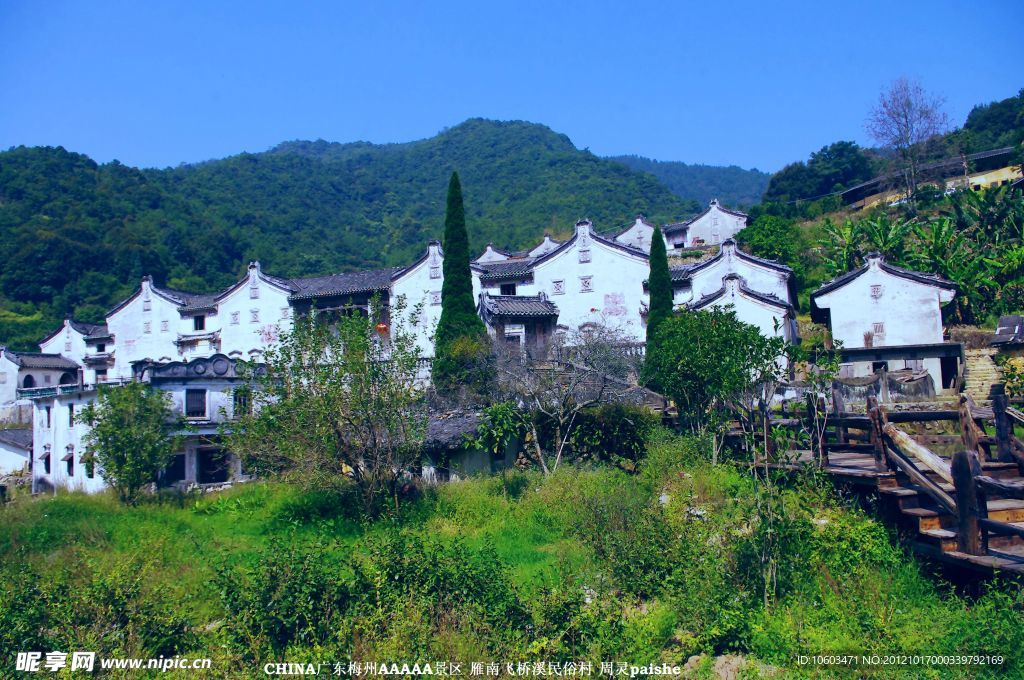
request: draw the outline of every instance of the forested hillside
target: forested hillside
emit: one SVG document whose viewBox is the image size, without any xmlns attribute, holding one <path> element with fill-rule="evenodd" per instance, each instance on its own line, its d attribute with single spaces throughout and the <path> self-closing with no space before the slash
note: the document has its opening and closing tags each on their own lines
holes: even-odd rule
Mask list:
<svg viewBox="0 0 1024 680">
<path fill-rule="evenodd" d="M 768 185 L 770 175 L 756 169 L 746 170 L 737 166 L 720 167 L 669 161 L 659 161 L 633 155 L 626 155 L 609 158 L 635 170 L 652 174 L 678 196 L 684 199 L 696 201 L 703 205 L 716 198 L 731 206 L 748 207 L 759 203 Z"/>
<path fill-rule="evenodd" d="M 568 138 L 538 124 L 472 119 L 426 140 L 400 144 L 286 142 L 268 151 L 162 170 L 141 170 L 117 163 L 97 164 L 88 157 L 58 148 L 13 148 L 0 156 L 0 342 L 26 349 L 68 312 L 83 320 L 100 321 L 105 309 L 130 292 L 145 273 L 172 287 L 203 291 L 222 287 L 240 275 L 246 261 L 259 258 L 269 272 L 287 276 L 333 272 L 409 262 L 423 250 L 427 239 L 441 236 L 446 182 L 451 170 L 458 170 L 463 182 L 472 249 L 479 250 L 488 242 L 517 249 L 537 241 L 545 231 L 568 233 L 576 219 L 587 216 L 603 231 L 627 224 L 639 212 L 656 221 L 674 221 L 699 211 L 699 204 L 679 198 L 651 176 L 577 149 Z"/>
</svg>

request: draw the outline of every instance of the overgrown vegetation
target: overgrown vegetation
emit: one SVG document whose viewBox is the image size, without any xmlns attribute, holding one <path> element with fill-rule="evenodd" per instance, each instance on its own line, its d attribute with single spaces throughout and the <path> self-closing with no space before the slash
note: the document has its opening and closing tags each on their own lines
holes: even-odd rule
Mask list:
<svg viewBox="0 0 1024 680">
<path fill-rule="evenodd" d="M 843 505 L 815 479 L 773 480 L 773 511 L 767 517 L 763 483 L 739 466 L 710 464 L 707 441 L 656 435 L 634 475 L 602 465 L 589 469 L 566 466 L 548 477 L 532 471 L 429 488 L 419 501 L 377 521 L 352 522 L 360 512 L 358 496 L 342 504 L 291 486 L 255 483 L 210 496 L 167 496 L 127 508 L 108 496 L 67 495 L 15 503 L 0 511 L 0 657 L 11 664 L 14 651 L 88 648 L 105 654 L 213 656 L 211 677 L 244 676 L 268 661 L 422 659 L 477 661 L 577 660 L 682 663 L 692 654 L 738 653 L 791 675 L 815 672 L 795 664 L 798 653 L 997 654 L 1007 658 L 1006 667 L 947 667 L 941 672 L 948 677 L 1009 677 L 1024 670 L 1024 601 L 1018 588 L 994 582 L 978 598 L 966 599 L 921 571 L 875 519 Z M 917 677 L 917 669 L 886 668 L 876 677 Z"/>
</svg>

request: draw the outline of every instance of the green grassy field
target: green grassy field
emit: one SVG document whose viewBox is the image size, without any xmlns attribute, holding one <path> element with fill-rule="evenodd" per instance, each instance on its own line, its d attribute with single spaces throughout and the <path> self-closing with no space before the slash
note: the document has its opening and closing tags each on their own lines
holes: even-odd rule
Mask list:
<svg viewBox="0 0 1024 680">
<path fill-rule="evenodd" d="M 993 583 L 974 599 L 959 596 L 906 555 L 880 522 L 836 500 L 836 493 L 815 477 L 764 484 L 734 465 L 706 463 L 701 442 L 667 438 L 653 445 L 637 476 L 611 469 L 561 470 L 551 477 L 519 472 L 431 488 L 405 503 L 399 515 L 361 522 L 346 494 L 306 491 L 275 483 L 252 483 L 207 496 L 169 496 L 124 508 L 111 495 L 21 499 L 0 510 L 0 677 L 11 675 L 16 651 L 89 650 L 112 656 L 211 656 L 213 677 L 262 677 L 266 661 L 327 662 L 355 659 L 380 662 L 574 660 L 602 661 L 683 663 L 693 655 L 741 654 L 750 678 L 778 667 L 788 675 L 822 673 L 797 663 L 799 654 L 997 654 L 1007 658 L 1005 667 L 953 666 L 883 669 L 872 677 L 1009 677 L 1024 675 L 1024 598 L 1014 583 Z M 710 659 L 699 666 L 698 675 L 710 673 Z"/>
</svg>

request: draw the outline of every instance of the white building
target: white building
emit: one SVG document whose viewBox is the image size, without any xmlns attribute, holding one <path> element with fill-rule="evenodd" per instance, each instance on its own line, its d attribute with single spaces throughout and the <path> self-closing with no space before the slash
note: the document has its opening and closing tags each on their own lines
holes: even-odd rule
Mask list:
<svg viewBox="0 0 1024 680">
<path fill-rule="evenodd" d="M 0 476 L 23 471 L 28 469 L 32 448 L 32 429 L 25 428 L 23 429 L 0 429 Z"/>
<path fill-rule="evenodd" d="M 868 256 L 864 265 L 825 284 L 811 295 L 812 319 L 828 325 L 834 341 L 847 348 L 916 346 L 943 343 L 942 306 L 954 299 L 956 285 L 935 275 L 911 271 L 888 264 L 881 255 L 875 253 Z M 885 367 L 889 370 L 910 369 L 925 369 L 931 375 L 936 389 L 943 387 L 940 359 L 931 358 L 903 361 Z M 869 375 L 878 367 L 869 362 L 860 362 L 842 367 L 845 377 L 861 377 Z"/>
<path fill-rule="evenodd" d="M 662 230 L 670 250 L 674 250 L 716 245 L 732 238 L 746 226 L 748 217 L 745 213 L 724 208 L 716 198 L 703 213 L 683 222 L 666 225 Z"/>
<path fill-rule="evenodd" d="M 428 359 L 434 355 L 433 336 L 440 316 L 444 253 L 439 242 L 431 240 L 419 259 L 407 266 L 292 279 L 267 275 L 255 261 L 235 284 L 220 293 L 191 293 L 158 286 L 146 276 L 132 295 L 112 308 L 101 326 L 68 321 L 40 344 L 44 354 L 4 353 L 0 361 L 9 360 L 11 395 L 33 399 L 33 474 L 37 491 L 61 486 L 92 491 L 103 487 L 102 476 L 83 462 L 85 427 L 73 417 L 96 396 L 96 384 L 142 379 L 171 394 L 175 409 L 192 422 L 194 429 L 180 455 L 164 475 L 164 482 L 214 484 L 242 473 L 238 461 L 230 458 L 216 443 L 216 423 L 234 413 L 235 361 L 257 361 L 291 325 L 295 315 L 365 313 L 376 296 L 389 317 L 402 299 L 406 314 L 416 317 L 420 354 Z M 577 222 L 572 237 L 560 242 L 547 236 L 536 247 L 516 254 L 490 246 L 470 266 L 479 312 L 493 335 L 509 342 L 542 348 L 551 334 L 598 324 L 616 328 L 639 343 L 645 339 L 651 224 L 639 217 L 633 226 L 613 237 L 598 234 L 588 219 Z M 728 240 L 717 255 L 695 266 L 673 271 L 679 309 L 729 301 L 742 319 L 756 324 L 769 336 L 777 332 L 771 322 L 779 321 L 786 339 L 796 340 L 788 324 L 792 317 L 791 272 L 780 265 L 743 254 Z"/>
</svg>

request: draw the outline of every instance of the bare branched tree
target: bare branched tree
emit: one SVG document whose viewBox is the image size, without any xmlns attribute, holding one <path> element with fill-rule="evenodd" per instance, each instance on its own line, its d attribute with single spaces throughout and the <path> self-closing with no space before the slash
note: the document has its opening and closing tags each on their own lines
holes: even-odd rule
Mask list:
<svg viewBox="0 0 1024 680">
<path fill-rule="evenodd" d="M 637 385 L 636 380 L 642 360 L 636 341 L 619 330 L 603 326 L 595 326 L 558 335 L 542 350 L 531 353 L 499 343 L 495 348 L 497 375 L 496 388 L 500 398 L 509 400 L 551 421 L 554 433 L 546 448 L 538 433 L 537 418 L 528 419 L 533 448 L 532 455 L 545 474 L 553 473 L 562 462 L 575 420 L 583 409 L 603 403 L 620 402 L 640 402 L 648 392 Z"/>
<path fill-rule="evenodd" d="M 920 171 L 921 160 L 926 142 L 947 130 L 949 124 L 947 115 L 943 110 L 945 98 L 925 91 L 920 82 L 901 77 L 880 93 L 878 102 L 870 113 L 866 122 L 866 130 L 876 142 L 899 153 L 905 164 L 906 184 L 909 199 L 916 194 Z"/>
</svg>

